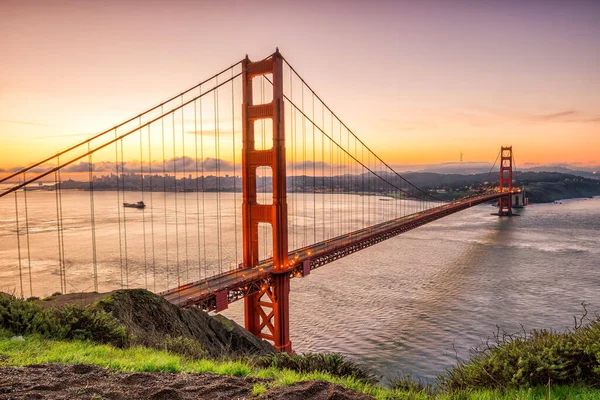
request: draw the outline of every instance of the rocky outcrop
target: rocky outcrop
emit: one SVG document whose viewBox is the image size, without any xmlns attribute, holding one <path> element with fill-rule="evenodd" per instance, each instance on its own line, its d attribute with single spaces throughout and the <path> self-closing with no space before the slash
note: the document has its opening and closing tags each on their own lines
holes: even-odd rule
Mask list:
<svg viewBox="0 0 600 400">
<path fill-rule="evenodd" d="M 189 353 L 195 346 L 205 353 L 197 355 L 213 357 L 236 357 L 248 355 L 264 355 L 276 351 L 271 344 L 256 337 L 231 320 L 221 315 L 212 316 L 201 310 L 194 308 L 183 310 L 145 289 L 132 289 L 130 290 L 119 290 L 105 294 L 91 293 L 83 293 L 54 296 L 39 302 L 46 307 L 58 307 L 70 304 L 91 307 L 99 307 L 115 316 L 127 329 L 132 336 L 130 343 L 158 348 L 172 347 L 174 351 L 194 355 Z"/>
</svg>

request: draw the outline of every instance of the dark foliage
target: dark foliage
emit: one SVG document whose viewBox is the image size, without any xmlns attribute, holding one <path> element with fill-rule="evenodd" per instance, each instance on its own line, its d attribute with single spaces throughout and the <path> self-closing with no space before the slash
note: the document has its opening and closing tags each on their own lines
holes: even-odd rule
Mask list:
<svg viewBox="0 0 600 400">
<path fill-rule="evenodd" d="M 497 332 L 494 343 L 481 350 L 475 351 L 468 361 L 459 363 L 440 377 L 440 386 L 446 389 L 453 390 L 471 388 L 503 388 L 532 387 L 550 384 L 582 384 L 600 387 L 600 317 L 585 325 L 581 325 L 581 319 L 570 332 L 559 333 L 548 330 L 535 330 L 528 334 L 513 335 Z"/>
<path fill-rule="evenodd" d="M 352 377 L 359 380 L 372 383 L 376 382 L 375 376 L 368 368 L 347 359 L 343 356 L 335 353 L 331 354 L 309 353 L 289 355 L 286 353 L 276 353 L 259 358 L 256 365 L 263 368 L 273 367 L 279 369 L 287 369 L 303 373 L 314 372 L 319 371 L 328 373 L 334 376 L 343 377 Z"/>
<path fill-rule="evenodd" d="M 7 330 L 17 335 L 30 334 L 38 334 L 48 338 L 62 340 L 67 339 L 89 340 L 100 343 L 108 343 L 121 347 L 127 346 L 129 339 L 125 329 L 111 314 L 100 309 L 70 305 L 60 308 L 45 309 L 35 302 L 31 301 L 24 301 L 5 294 L 0 294 L 0 328 Z"/>
</svg>

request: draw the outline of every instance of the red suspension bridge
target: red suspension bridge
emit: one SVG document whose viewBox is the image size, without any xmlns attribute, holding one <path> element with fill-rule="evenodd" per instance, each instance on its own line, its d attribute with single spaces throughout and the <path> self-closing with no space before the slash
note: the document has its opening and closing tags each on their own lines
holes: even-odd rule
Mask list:
<svg viewBox="0 0 600 400">
<path fill-rule="evenodd" d="M 407 231 L 478 204 L 497 200 L 500 216 L 512 216 L 513 186 L 513 147 L 501 147 L 499 185 L 490 184 L 470 196 L 450 202 L 438 199 L 434 192 L 417 187 L 397 173 L 346 126 L 278 51 L 264 59 L 253 63 L 247 57 L 197 85 L 124 122 L 24 168 L 18 168 L 1 178 L 0 201 L 0 257 L 4 260 L 1 289 L 12 287 L 19 296 L 88 290 L 98 291 L 145 286 L 180 307 L 199 307 L 208 311 L 222 311 L 232 302 L 244 299 L 245 327 L 255 335 L 273 342 L 282 351 L 291 351 L 289 324 L 290 281 L 340 258 Z"/>
</svg>

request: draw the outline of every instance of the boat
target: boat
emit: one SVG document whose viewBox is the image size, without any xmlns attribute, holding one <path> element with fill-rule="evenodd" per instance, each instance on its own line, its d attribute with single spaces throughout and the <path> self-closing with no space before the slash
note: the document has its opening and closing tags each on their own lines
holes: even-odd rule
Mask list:
<svg viewBox="0 0 600 400">
<path fill-rule="evenodd" d="M 145 203 L 143 201 L 139 201 L 136 203 L 128 203 L 124 202 L 123 205 L 125 207 L 142 209 L 146 207 Z"/>
</svg>

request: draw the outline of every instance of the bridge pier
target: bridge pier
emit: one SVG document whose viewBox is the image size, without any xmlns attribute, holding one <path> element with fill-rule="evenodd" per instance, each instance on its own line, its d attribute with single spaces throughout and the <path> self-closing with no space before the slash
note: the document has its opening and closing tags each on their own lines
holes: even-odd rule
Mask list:
<svg viewBox="0 0 600 400">
<path fill-rule="evenodd" d="M 246 329 L 258 337 L 272 341 L 277 349 L 291 353 L 292 348 L 289 336 L 289 281 L 287 217 L 286 168 L 283 90 L 283 59 L 278 50 L 270 57 L 260 62 L 252 62 L 246 57 L 242 64 L 242 89 L 243 103 L 242 107 L 243 133 L 242 165 L 243 199 L 242 212 L 243 224 L 243 261 L 242 268 L 254 268 L 259 264 L 258 237 L 258 223 L 267 223 L 271 225 L 273 236 L 273 272 L 270 278 L 263 283 L 259 292 L 245 297 L 244 304 Z M 257 203 L 256 176 L 258 167 L 268 167 L 272 168 L 273 184 L 273 203 L 268 205 Z M 273 99 L 271 103 L 261 104 L 254 104 L 252 85 L 252 78 L 272 74 L 273 88 Z M 257 150 L 255 146 L 254 122 L 262 119 L 272 119 L 273 148 Z"/>
</svg>

